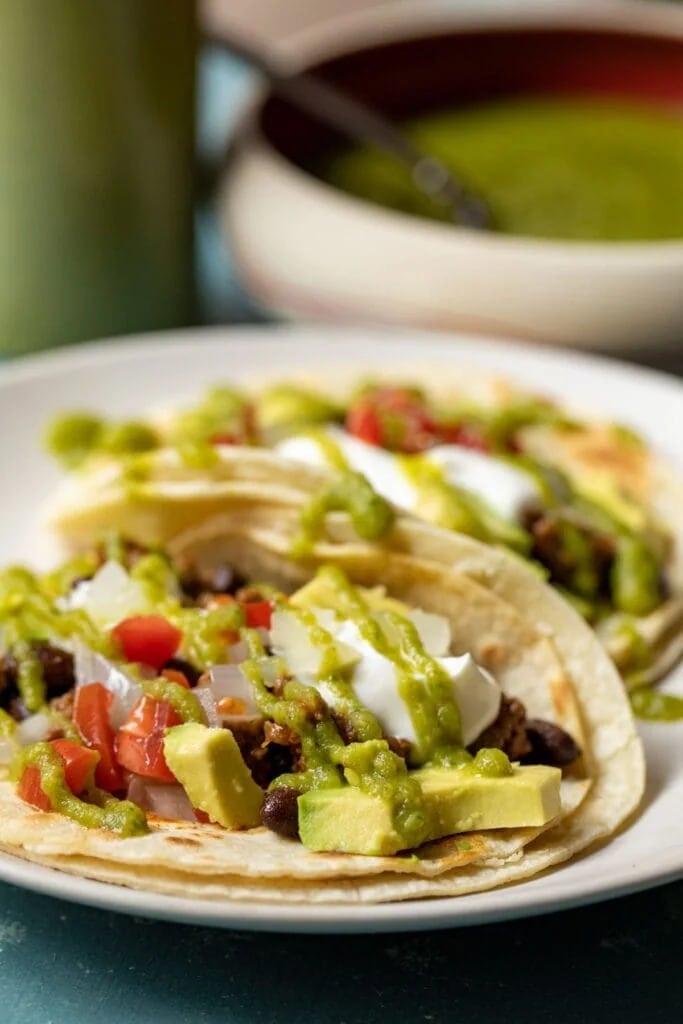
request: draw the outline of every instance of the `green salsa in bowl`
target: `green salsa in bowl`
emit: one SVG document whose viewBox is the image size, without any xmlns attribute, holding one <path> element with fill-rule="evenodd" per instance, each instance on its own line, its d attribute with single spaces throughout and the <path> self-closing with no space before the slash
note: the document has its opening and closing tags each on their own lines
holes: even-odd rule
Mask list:
<svg viewBox="0 0 683 1024">
<path fill-rule="evenodd" d="M 542 238 L 600 241 L 648 241 L 683 238 L 683 116 L 632 102 L 598 99 L 520 97 L 424 115 L 406 124 L 406 132 L 424 152 L 438 157 L 489 202 L 499 232 Z M 451 217 L 449 207 L 437 205 L 416 189 L 402 163 L 368 146 L 344 149 L 323 164 L 319 172 L 325 180 L 348 193 L 398 211 L 446 221 Z"/>
<path fill-rule="evenodd" d="M 428 19 L 419 3 L 403 5 L 401 23 L 389 26 L 381 11 L 309 33 L 303 65 L 404 124 L 425 151 L 440 157 L 491 204 L 496 231 L 461 228 L 412 187 L 402 168 L 376 150 L 354 145 L 268 92 L 244 119 L 220 197 L 220 213 L 241 277 L 254 297 L 271 310 L 289 317 L 374 322 L 503 335 L 627 354 L 676 347 L 683 336 L 683 6 L 568 2 L 558 11 L 528 0 L 503 13 L 484 0 L 472 11 L 453 9 Z"/>
</svg>

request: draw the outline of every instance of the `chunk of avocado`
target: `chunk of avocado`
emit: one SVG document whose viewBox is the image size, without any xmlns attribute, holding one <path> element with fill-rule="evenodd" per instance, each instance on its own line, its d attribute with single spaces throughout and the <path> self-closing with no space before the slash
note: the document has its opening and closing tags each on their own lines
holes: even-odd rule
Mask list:
<svg viewBox="0 0 683 1024">
<path fill-rule="evenodd" d="M 561 809 L 559 789 L 561 777 L 560 769 L 544 766 L 514 766 L 511 775 L 497 777 L 481 776 L 468 769 L 424 768 L 410 773 L 420 784 L 426 818 L 430 825 L 425 841 L 465 832 L 485 829 L 540 826 L 555 818 Z M 392 801 L 370 795 L 353 786 L 331 789 L 312 790 L 301 795 L 298 801 L 299 834 L 304 845 L 313 851 L 331 851 L 372 855 L 392 855 L 405 847 L 405 841 L 396 827 Z"/>
<path fill-rule="evenodd" d="M 560 769 L 541 765 L 514 766 L 510 775 L 491 777 L 474 773 L 467 769 L 428 767 L 417 770 L 410 774 L 418 781 L 434 821 L 435 834 L 431 838 L 470 831 L 500 828 L 542 826 L 560 813 Z"/>
<path fill-rule="evenodd" d="M 316 852 L 329 851 L 389 857 L 405 847 L 405 836 L 396 828 L 393 803 L 389 800 L 368 794 L 353 785 L 338 788 L 311 790 L 298 797 L 298 812 L 299 834 L 303 845 Z"/>
<path fill-rule="evenodd" d="M 193 806 L 205 812 L 211 820 L 228 829 L 236 829 L 256 826 L 260 823 L 259 812 L 264 796 L 263 791 L 254 781 L 245 763 L 233 734 L 229 729 L 211 728 L 198 723 L 185 723 L 168 729 L 164 741 L 164 756 L 169 767 L 185 790 Z"/>
</svg>

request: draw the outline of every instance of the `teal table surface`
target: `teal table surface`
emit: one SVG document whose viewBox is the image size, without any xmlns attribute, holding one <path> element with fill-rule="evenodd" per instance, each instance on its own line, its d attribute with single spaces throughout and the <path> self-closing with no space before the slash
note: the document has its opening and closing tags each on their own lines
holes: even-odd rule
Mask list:
<svg viewBox="0 0 683 1024">
<path fill-rule="evenodd" d="M 667 1024 L 682 1020 L 683 881 L 593 906 L 524 920 L 461 929 L 397 934 L 326 936 L 249 933 L 163 923 L 82 907 L 0 883 L 0 1024 L 152 1024 L 198 1024 L 221 1021 L 228 1024 L 370 1024 L 374 1022 L 441 1024 L 463 1021 L 491 1024 L 550 1022 L 557 1024 L 596 1024 L 638 1021 Z M 199 269 L 205 319 L 245 320 L 255 316 L 221 250 L 212 220 L 203 209 L 199 214 Z M 242 69 L 209 62 L 204 69 L 207 101 L 202 122 L 202 142 L 207 156 L 220 149 L 229 118 L 245 96 L 248 82 Z"/>
<path fill-rule="evenodd" d="M 681 1020 L 681 959 L 683 927 L 683 882 L 591 907 L 513 922 L 437 932 L 350 936 L 268 935 L 161 923 L 76 906 L 4 885 L 0 886 L 0 1020 L 5 1024 L 122 1024 L 200 1024 L 219 1021 L 232 1024 L 368 1024 L 379 1022 L 508 1024 L 512 1021 L 566 1024 L 643 1021 L 670 1024 Z"/>
</svg>

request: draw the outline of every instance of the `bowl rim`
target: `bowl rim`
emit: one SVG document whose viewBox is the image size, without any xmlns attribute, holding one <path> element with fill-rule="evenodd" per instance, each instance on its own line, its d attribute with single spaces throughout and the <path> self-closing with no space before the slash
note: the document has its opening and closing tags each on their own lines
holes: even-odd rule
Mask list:
<svg viewBox="0 0 683 1024">
<path fill-rule="evenodd" d="M 402 0 L 395 5 L 402 17 L 387 21 L 385 5 L 338 16 L 288 36 L 276 47 L 293 70 L 302 70 L 360 50 L 416 37 L 480 29 L 550 28 L 567 29 L 583 28 L 683 40 L 683 6 L 655 0 L 556 0 L 551 8 L 542 0 L 514 0 L 509 4 L 494 0 L 465 0 L 464 6 L 446 7 L 440 3 L 426 5 L 423 0 Z M 482 232 L 390 209 L 344 191 L 319 178 L 285 156 L 271 142 L 262 128 L 262 112 L 272 93 L 267 85 L 259 82 L 238 119 L 231 147 L 239 154 L 237 163 L 254 158 L 301 194 L 309 191 L 313 197 L 326 200 L 336 211 L 365 215 L 410 237 L 458 240 L 507 251 L 518 249 L 530 256 L 546 255 L 562 260 L 574 255 L 582 259 L 609 260 L 623 265 L 644 260 L 669 264 L 683 259 L 683 239 L 619 241 L 541 238 L 524 235 Z"/>
</svg>

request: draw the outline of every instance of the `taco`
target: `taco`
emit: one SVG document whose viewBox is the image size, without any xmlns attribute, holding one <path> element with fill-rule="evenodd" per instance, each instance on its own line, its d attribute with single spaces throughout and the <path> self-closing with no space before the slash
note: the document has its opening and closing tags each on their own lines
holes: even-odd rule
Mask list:
<svg viewBox="0 0 683 1024">
<path fill-rule="evenodd" d="M 219 509 L 222 453 L 231 446 L 268 446 L 297 466 L 283 483 L 306 482 L 306 466 L 325 468 L 332 474 L 360 471 L 380 494 L 402 509 L 432 523 L 517 553 L 541 574 L 593 625 L 631 690 L 638 690 L 639 706 L 647 704 L 645 686 L 661 678 L 683 654 L 683 553 L 679 511 L 683 497 L 683 485 L 671 467 L 630 430 L 574 413 L 545 398 L 523 393 L 507 382 L 463 371 L 456 386 L 433 384 L 444 376 L 437 368 L 421 368 L 409 385 L 384 382 L 353 387 L 337 379 L 334 389 L 291 381 L 252 394 L 216 387 L 191 409 L 163 411 L 139 423 L 107 423 L 92 415 L 64 417 L 51 428 L 50 447 L 77 471 L 48 511 L 49 522 L 71 543 L 88 527 L 88 515 L 99 529 L 109 515 L 104 497 L 98 509 L 98 492 L 135 491 L 136 476 L 178 487 L 205 489 L 200 515 Z"/>
<path fill-rule="evenodd" d="M 359 477 L 349 516 L 327 474 L 304 469 L 292 483 L 291 466 L 267 452 L 231 448 L 221 462 L 220 501 L 187 478 L 182 460 L 162 480 L 137 479 L 125 505 L 116 498 L 120 480 L 111 480 L 107 522 L 136 536 L 136 544 L 114 538 L 43 577 L 15 568 L 2 576 L 4 759 L 13 761 L 0 788 L 0 847 L 17 855 L 83 876 L 178 895 L 291 902 L 372 902 L 474 892 L 526 878 L 613 834 L 637 807 L 644 789 L 643 753 L 618 675 L 592 633 L 570 607 L 516 557 L 394 513 Z M 315 523 L 315 535 L 301 536 L 302 501 Z M 357 533 L 369 533 L 382 523 L 382 544 Z"/>
</svg>

